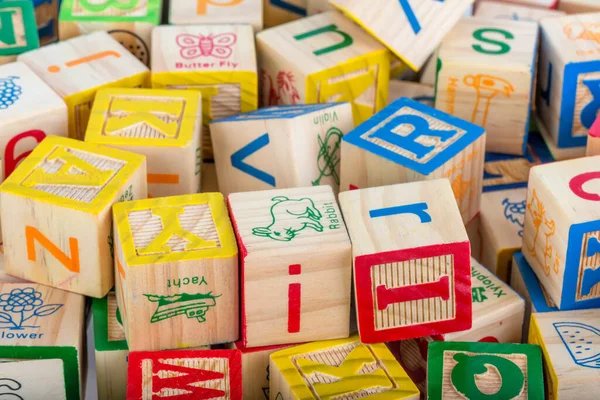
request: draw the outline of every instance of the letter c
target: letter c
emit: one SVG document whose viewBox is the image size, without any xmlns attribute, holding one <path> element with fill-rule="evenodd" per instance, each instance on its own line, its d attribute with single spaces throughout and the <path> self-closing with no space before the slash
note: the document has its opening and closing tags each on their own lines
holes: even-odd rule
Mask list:
<svg viewBox="0 0 600 400">
<path fill-rule="evenodd" d="M 594 171 L 581 174 L 574 177 L 569 181 L 569 187 L 574 194 L 583 199 L 591 201 L 600 201 L 600 195 L 596 193 L 589 193 L 583 189 L 583 185 L 589 181 L 596 179 L 600 179 L 600 171 Z"/>
</svg>

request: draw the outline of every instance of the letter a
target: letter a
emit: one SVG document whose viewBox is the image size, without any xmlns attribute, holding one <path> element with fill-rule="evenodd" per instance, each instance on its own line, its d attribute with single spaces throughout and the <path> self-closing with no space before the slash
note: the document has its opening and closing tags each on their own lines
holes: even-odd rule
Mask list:
<svg viewBox="0 0 600 400">
<path fill-rule="evenodd" d="M 70 237 L 69 239 L 69 243 L 71 258 L 70 258 L 47 238 L 34 227 L 30 226 L 26 226 L 25 231 L 28 260 L 35 262 L 37 259 L 35 248 L 35 239 L 39 242 L 41 246 L 47 250 L 63 265 L 69 270 L 76 273 L 80 273 L 80 263 L 79 258 L 78 239 Z"/>
</svg>

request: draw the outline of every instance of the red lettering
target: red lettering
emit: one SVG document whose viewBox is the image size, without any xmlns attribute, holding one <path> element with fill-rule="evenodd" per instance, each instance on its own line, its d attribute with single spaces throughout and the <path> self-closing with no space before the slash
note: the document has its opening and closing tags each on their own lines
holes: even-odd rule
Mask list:
<svg viewBox="0 0 600 400">
<path fill-rule="evenodd" d="M 596 179 L 600 179 L 600 171 L 596 171 L 594 172 L 589 172 L 578 175 L 572 178 L 569 183 L 569 187 L 574 194 L 583 199 L 591 201 L 600 201 L 600 195 L 595 193 L 589 193 L 583 189 L 583 185 L 589 181 Z"/>
<path fill-rule="evenodd" d="M 180 400 L 192 400 L 220 398 L 226 395 L 225 391 L 215 389 L 196 386 L 197 383 L 219 379 L 224 379 L 224 373 L 207 370 L 203 370 L 168 364 L 153 360 L 152 393 L 160 393 L 164 388 L 167 392 L 176 389 L 185 389 L 188 393 L 171 396 L 169 398 Z M 159 375 L 169 375 L 162 379 Z"/>
<path fill-rule="evenodd" d="M 389 289 L 384 285 L 380 285 L 376 287 L 377 301 L 377 309 L 381 311 L 386 309 L 391 304 L 440 297 L 446 302 L 450 296 L 450 282 L 448 276 L 443 276 L 437 281 L 431 282 L 399 287 L 400 288 Z"/>
<path fill-rule="evenodd" d="M 14 151 L 16 146 L 19 141 L 25 138 L 30 137 L 34 138 L 38 144 L 47 136 L 43 131 L 39 130 L 31 130 L 22 133 L 12 138 L 8 143 L 5 149 L 4 156 L 4 168 L 5 179 L 12 173 L 20 161 L 21 161 L 30 154 L 32 150 L 27 151 L 21 154 L 15 158 Z"/>
<path fill-rule="evenodd" d="M 288 288 L 288 333 L 298 333 L 300 329 L 301 301 L 301 283 L 291 283 Z M 301 275 L 301 264 L 294 264 L 289 266 L 289 275 Z"/>
</svg>

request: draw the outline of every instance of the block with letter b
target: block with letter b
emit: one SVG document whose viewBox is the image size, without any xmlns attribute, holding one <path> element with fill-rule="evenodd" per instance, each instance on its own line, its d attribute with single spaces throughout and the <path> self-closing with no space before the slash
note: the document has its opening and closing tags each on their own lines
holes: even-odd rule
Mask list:
<svg viewBox="0 0 600 400">
<path fill-rule="evenodd" d="M 238 271 L 237 246 L 223 196 L 219 193 L 200 194 L 150 199 L 120 203 L 114 206 L 114 218 L 117 303 L 120 309 L 129 349 L 133 351 L 187 348 L 238 340 Z"/>
<path fill-rule="evenodd" d="M 3 205 L 0 212 L 3 221 L 5 264 L 8 273 L 32 281 L 97 298 L 104 297 L 114 284 L 112 249 L 111 214 L 113 203 L 147 197 L 145 156 L 56 136 L 49 136 L 17 167 L 13 173 L 0 187 L 0 199 Z"/>
<path fill-rule="evenodd" d="M 112 88 L 98 90 L 86 132 L 85 142 L 107 145 L 147 156 L 148 190 L 149 197 L 162 197 L 196 193 L 200 190 L 201 172 L 202 103 L 200 93 L 194 91 L 145 89 L 122 89 Z"/>
<path fill-rule="evenodd" d="M 17 56 L 22 53 L 35 49 L 39 47 L 39 41 L 33 3 L 29 0 L 14 0 L 0 3 L 0 64 L 5 64 L 15 61 Z"/>
<path fill-rule="evenodd" d="M 449 180 L 464 223 L 469 222 L 479 211 L 482 188 L 485 150 L 485 129 L 407 98 L 400 98 L 389 105 L 382 111 L 346 135 L 342 140 L 342 151 L 340 185 L 340 191 L 362 188 L 442 178 Z"/>
<path fill-rule="evenodd" d="M 263 27 L 263 0 L 199 0 L 190 2 L 169 2 L 169 24 L 176 25 L 217 24 L 247 24 L 252 25 L 255 33 L 261 31 Z"/>
<path fill-rule="evenodd" d="M 343 192 L 339 195 L 343 213 L 351 238 L 354 263 L 354 279 L 359 335 L 364 343 L 384 342 L 466 330 L 472 327 L 472 306 L 470 245 L 447 179 L 436 180 L 387 186 Z"/>
<path fill-rule="evenodd" d="M 560 310 L 600 307 L 600 212 L 598 208 L 600 204 L 600 156 L 594 156 L 537 166 L 531 169 L 528 190 L 523 239 L 523 254 L 551 298 Z"/>
</svg>

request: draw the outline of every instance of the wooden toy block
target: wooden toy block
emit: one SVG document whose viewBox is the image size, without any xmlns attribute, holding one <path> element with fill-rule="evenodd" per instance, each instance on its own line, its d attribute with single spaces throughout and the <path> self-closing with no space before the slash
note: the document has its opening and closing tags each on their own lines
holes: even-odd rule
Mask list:
<svg viewBox="0 0 600 400">
<path fill-rule="evenodd" d="M 597 57 L 600 53 L 600 42 L 595 35 L 595 24 L 600 14 L 571 15 L 563 17 L 545 19 L 540 22 L 542 34 L 537 90 L 537 111 L 540 117 L 540 130 L 547 133 L 556 147 L 560 149 L 578 147 L 585 147 L 588 130 L 596 119 L 600 104 L 598 77 L 600 73 L 600 61 Z"/>
<path fill-rule="evenodd" d="M 33 0 L 35 14 L 35 18 L 38 32 L 39 41 L 41 46 L 54 42 L 58 40 L 58 19 L 61 0 Z"/>
<path fill-rule="evenodd" d="M 563 11 L 569 14 L 576 14 L 585 13 L 600 12 L 600 4 L 593 0 L 560 0 L 558 5 L 558 9 Z"/>
<path fill-rule="evenodd" d="M 389 92 L 388 105 L 399 98 L 404 97 L 420 102 L 434 108 L 434 90 L 433 86 L 407 81 L 393 80 L 392 79 L 389 84 Z"/>
<path fill-rule="evenodd" d="M 93 299 L 92 304 L 96 377 L 99 400 L 122 399 L 126 398 L 127 380 L 127 361 L 129 352 L 122 324 L 121 314 L 117 304 L 116 296 L 114 291 L 110 291 L 103 299 Z"/>
<path fill-rule="evenodd" d="M 39 41 L 35 18 L 34 8 L 32 2 L 27 0 L 12 0 L 0 2 L 0 64 L 5 64 L 15 61 L 19 54 L 35 49 L 39 48 Z"/>
<path fill-rule="evenodd" d="M 67 105 L 69 113 L 69 137 L 83 140 L 96 91 L 103 87 L 149 87 L 149 69 L 130 53 L 106 32 L 96 32 L 54 44 L 20 55 L 18 59 L 26 64 L 54 90 L 63 98 Z"/>
<path fill-rule="evenodd" d="M 151 400 L 165 397 L 197 399 L 209 399 L 242 400 L 242 377 L 240 352 L 235 350 L 187 350 L 185 351 L 131 352 L 129 356 L 127 396 L 127 400 Z"/>
<path fill-rule="evenodd" d="M 419 400 L 419 391 L 403 369 L 383 343 L 373 344 L 363 344 L 359 337 L 355 335 L 344 339 L 321 341 L 293 347 L 273 353 L 270 357 L 270 400 L 289 399 L 361 398 L 369 397 L 387 399 Z"/>
<path fill-rule="evenodd" d="M 551 136 L 550 132 L 546 128 L 540 117 L 536 115 L 536 123 L 539 129 L 540 134 L 543 139 L 553 158 L 557 161 L 567 160 L 571 159 L 584 157 L 586 152 L 586 146 L 572 147 L 559 148 Z"/>
<path fill-rule="evenodd" d="M 470 248 L 467 235 L 453 198 L 449 182 L 444 179 L 435 180 L 349 191 L 340 194 L 340 202 L 352 244 L 358 327 L 361 340 L 365 343 L 384 342 L 471 329 L 471 299 Z"/>
<path fill-rule="evenodd" d="M 538 313 L 532 314 L 529 335 L 529 343 L 539 345 L 543 352 L 547 398 L 552 400 L 565 399 L 572 399 L 591 400 L 597 398 L 597 388 L 600 381 L 600 375 L 599 364 L 600 352 L 598 343 L 600 335 L 600 320 L 597 310 L 580 310 L 578 311 L 566 311 Z"/>
<path fill-rule="evenodd" d="M 60 40 L 66 40 L 80 35 L 98 31 L 106 31 L 142 62 L 148 67 L 150 63 L 150 55 L 152 30 L 160 24 L 161 12 L 161 0 L 136 0 L 123 2 L 119 1 L 106 1 L 102 3 L 95 3 L 88 0 L 62 0 L 59 21 Z"/>
<path fill-rule="evenodd" d="M 169 7 L 169 24 L 176 25 L 217 24 L 250 24 L 256 33 L 263 29 L 263 0 L 228 0 L 224 1 L 214 0 L 196 0 L 198 1 L 178 2 L 171 1 Z"/>
<path fill-rule="evenodd" d="M 543 18 L 557 17 L 565 14 L 564 12 L 556 10 L 538 8 L 527 5 L 510 4 L 494 1 L 481 1 L 475 12 L 474 16 L 480 18 L 493 18 L 498 19 L 523 21 L 538 22 Z"/>
<path fill-rule="evenodd" d="M 481 220 L 482 252 L 481 263 L 505 282 L 509 282 L 511 274 L 511 262 L 514 252 L 521 250 L 525 215 L 527 190 L 522 188 L 483 193 L 482 198 L 480 216 Z"/>
<path fill-rule="evenodd" d="M 220 190 L 226 195 L 230 193 L 266 189 L 330 185 L 336 194 L 339 188 L 340 164 L 340 149 L 342 137 L 354 128 L 352 109 L 350 103 L 325 103 L 327 104 L 266 107 L 253 112 L 223 119 L 211 123 L 210 128 L 214 150 L 215 161 Z"/>
<path fill-rule="evenodd" d="M 464 223 L 470 221 L 479 211 L 482 188 L 485 141 L 485 129 L 407 98 L 401 98 L 393 102 L 382 111 L 343 137 L 342 147 L 340 191 L 393 184 L 444 178 L 449 180 Z"/>
<path fill-rule="evenodd" d="M 254 347 L 348 337 L 350 321 L 351 266 L 351 244 L 332 189 L 328 186 L 317 186 L 289 189 L 281 189 L 230 194 L 228 198 L 229 207 L 241 254 L 241 308 L 242 318 L 241 341 L 244 347 Z"/>
<path fill-rule="evenodd" d="M 597 203 L 600 199 L 597 180 L 600 176 L 596 165 L 600 160 L 600 156 L 595 156 L 537 166 L 531 170 L 528 190 L 523 239 L 523 251 L 524 255 L 550 296 L 561 310 L 600 307 L 600 278 L 597 259 L 600 224 L 600 214 L 597 208 Z"/>
<path fill-rule="evenodd" d="M 481 256 L 481 240 L 480 227 L 481 223 L 480 218 L 480 214 L 478 214 L 473 218 L 465 225 L 465 229 L 467 233 L 471 247 L 471 256 L 477 260 L 479 260 Z"/>
<path fill-rule="evenodd" d="M 513 267 L 511 270 L 511 279 L 510 281 L 511 287 L 521 295 L 525 302 L 525 314 L 523 328 L 523 341 L 527 342 L 531 317 L 531 313 L 542 312 L 547 312 L 558 311 L 558 309 L 553 301 L 547 294 L 530 266 L 525 259 L 522 252 L 518 251 L 513 256 Z"/>
<path fill-rule="evenodd" d="M 214 163 L 206 163 L 202 165 L 201 193 L 214 192 L 219 192 L 217 177 L 216 172 L 216 168 Z"/>
<path fill-rule="evenodd" d="M 600 155 L 600 118 L 598 118 L 589 130 L 588 135 L 586 151 L 586 156 L 591 156 Z"/>
<path fill-rule="evenodd" d="M 523 344 L 441 342 L 431 342 L 428 349 L 428 399 L 479 399 L 488 398 L 509 399 L 543 399 L 544 388 L 543 384 L 542 355 L 539 346 Z"/>
<path fill-rule="evenodd" d="M 387 46 L 393 53 L 412 69 L 416 71 L 420 69 L 445 36 L 472 4 L 472 0 L 447 0 L 442 2 L 430 0 L 420 1 L 410 0 L 376 0 L 368 3 L 362 0 L 330 0 L 330 4 L 333 5 Z"/>
<path fill-rule="evenodd" d="M 308 0 L 263 0 L 264 26 L 268 28 L 287 23 L 307 16 L 307 10 Z"/>
<path fill-rule="evenodd" d="M 2 222 L 6 269 L 9 274 L 32 281 L 97 298 L 104 297 L 114 284 L 113 265 L 111 246 L 111 215 L 112 205 L 119 201 L 147 198 L 145 157 L 128 152 L 56 136 L 47 136 L 0 187 L 0 199 L 3 205 L 0 211 Z"/>
<path fill-rule="evenodd" d="M 0 359 L 0 384 L 3 384 L 2 393 L 7 395 L 7 399 L 56 399 L 79 400 L 83 393 L 82 377 L 85 373 L 83 367 L 84 353 L 83 334 L 85 327 L 84 310 L 85 298 L 80 295 L 49 287 L 32 283 L 0 283 Z M 41 388 L 45 391 L 43 396 L 36 396 Z M 19 384 L 5 381 L 4 379 L 14 380 Z M 45 360 L 45 362 L 33 361 L 28 360 Z M 39 381 L 48 382 L 45 386 Z"/>
<path fill-rule="evenodd" d="M 486 151 L 521 155 L 525 154 L 529 129 L 530 111 L 533 93 L 537 52 L 538 25 L 531 22 L 476 18 L 463 18 L 448 34 L 440 44 L 436 90 L 436 108 L 485 128 L 487 133 Z"/>
<path fill-rule="evenodd" d="M 193 26 L 160 26 L 153 31 L 152 74 L 152 88 L 185 89 L 200 91 L 202 95 L 203 108 L 203 159 L 212 159 L 212 150 L 208 125 L 213 120 L 256 110 L 258 105 L 258 81 L 256 55 L 252 26 L 247 25 L 197 25 Z"/>
<path fill-rule="evenodd" d="M 257 36 L 257 44 L 261 74 L 263 96 L 262 103 L 268 105 L 309 104 L 331 102 L 351 102 L 353 106 L 353 113 L 355 125 L 362 123 L 387 105 L 388 88 L 390 71 L 390 53 L 386 48 L 336 10 L 316 15 L 261 32 Z"/>
<path fill-rule="evenodd" d="M 329 4 L 328 0 L 307 0 L 307 15 L 314 15 L 333 10 L 335 10 L 334 6 Z"/>
<path fill-rule="evenodd" d="M 148 177 L 148 197 L 163 197 L 196 193 L 200 190 L 201 174 L 202 105 L 200 93 L 195 91 L 143 89 L 124 89 L 110 88 L 99 90 L 95 99 L 85 137 L 86 142 L 106 145 L 134 152 L 146 156 Z"/>
</svg>

